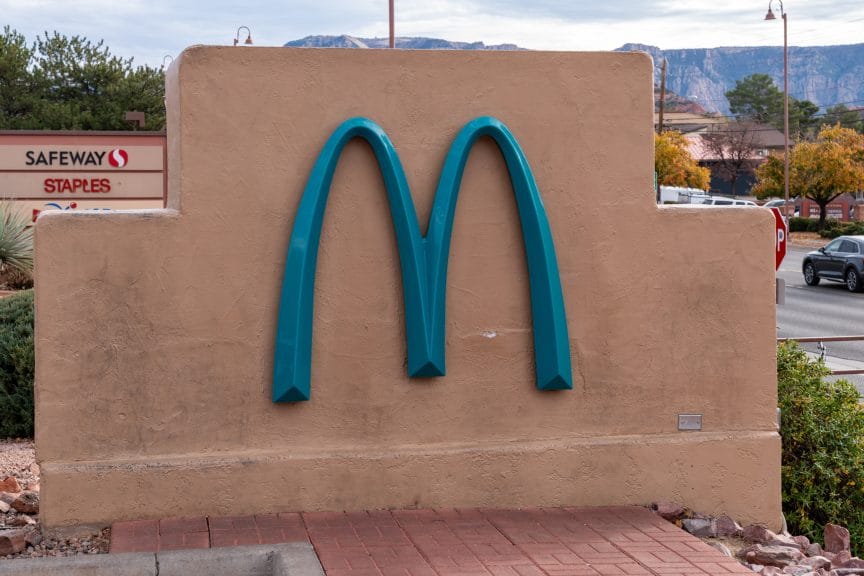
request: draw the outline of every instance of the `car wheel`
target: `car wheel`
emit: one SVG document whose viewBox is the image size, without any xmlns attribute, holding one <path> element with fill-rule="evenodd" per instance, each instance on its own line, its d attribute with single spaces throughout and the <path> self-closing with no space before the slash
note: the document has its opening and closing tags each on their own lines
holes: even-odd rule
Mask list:
<svg viewBox="0 0 864 576">
<path fill-rule="evenodd" d="M 805 283 L 810 286 L 816 286 L 820 283 L 820 279 L 816 273 L 814 266 L 811 262 L 807 262 L 804 266 L 803 272 L 804 276 Z"/>
<path fill-rule="evenodd" d="M 855 268 L 850 267 L 847 271 L 845 277 L 845 281 L 847 289 L 851 292 L 855 292 L 860 291 L 861 287 L 861 281 L 860 276 Z"/>
</svg>

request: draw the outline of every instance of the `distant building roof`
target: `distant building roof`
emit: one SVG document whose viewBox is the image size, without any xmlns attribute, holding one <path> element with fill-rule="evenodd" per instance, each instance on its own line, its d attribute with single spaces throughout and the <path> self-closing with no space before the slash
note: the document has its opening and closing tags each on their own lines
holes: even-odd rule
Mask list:
<svg viewBox="0 0 864 576">
<path fill-rule="evenodd" d="M 751 122 L 726 122 L 726 123 L 707 126 L 702 130 L 684 133 L 691 156 L 699 161 L 711 161 L 719 159 L 715 153 L 711 150 L 703 136 L 713 133 L 741 129 L 747 130 L 752 137 L 753 152 L 749 157 L 754 160 L 761 160 L 767 157 L 771 150 L 778 150 L 784 148 L 784 137 L 783 133 L 767 125 Z"/>
</svg>

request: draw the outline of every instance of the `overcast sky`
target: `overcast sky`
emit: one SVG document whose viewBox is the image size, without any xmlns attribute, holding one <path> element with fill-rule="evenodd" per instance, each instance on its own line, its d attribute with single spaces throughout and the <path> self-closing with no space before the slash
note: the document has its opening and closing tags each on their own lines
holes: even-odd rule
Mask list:
<svg viewBox="0 0 864 576">
<path fill-rule="evenodd" d="M 513 43 L 525 48 L 543 50 L 610 50 L 630 41 L 665 48 L 702 48 L 722 46 L 782 45 L 783 36 L 777 0 L 773 2 L 778 21 L 763 21 L 769 2 L 762 0 L 436 0 L 396 0 L 396 35 L 436 37 L 454 41 L 482 41 L 488 44 Z M 350 35 L 362 37 L 388 36 L 388 0 L 258 0 L 230 2 L 223 0 L 0 0 L 0 25 L 9 25 L 31 40 L 46 30 L 104 40 L 112 53 L 154 66 L 161 65 L 166 55 L 175 56 L 187 46 L 197 44 L 231 45 L 239 25 L 249 26 L 255 46 L 277 46 L 308 35 Z M 864 43 L 864 0 L 791 0 L 784 5 L 788 12 L 790 47 Z"/>
</svg>

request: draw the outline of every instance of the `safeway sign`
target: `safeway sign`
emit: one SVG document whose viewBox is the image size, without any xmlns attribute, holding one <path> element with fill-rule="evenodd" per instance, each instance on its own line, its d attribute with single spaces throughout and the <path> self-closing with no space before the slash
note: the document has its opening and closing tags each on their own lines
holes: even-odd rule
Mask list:
<svg viewBox="0 0 864 576">
<path fill-rule="evenodd" d="M 787 246 L 787 228 L 780 210 L 779 208 L 771 208 L 775 219 L 775 270 L 778 269 L 786 254 Z"/>
</svg>

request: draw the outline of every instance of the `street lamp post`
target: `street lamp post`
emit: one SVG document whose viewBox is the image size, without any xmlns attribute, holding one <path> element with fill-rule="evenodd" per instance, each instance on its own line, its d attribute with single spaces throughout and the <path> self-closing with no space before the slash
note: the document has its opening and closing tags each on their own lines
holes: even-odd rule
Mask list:
<svg viewBox="0 0 864 576">
<path fill-rule="evenodd" d="M 394 19 L 395 21 L 394 12 L 394 0 L 389 0 L 389 48 L 395 48 L 395 32 Z"/>
<path fill-rule="evenodd" d="M 784 9 L 782 0 L 777 0 L 780 7 L 781 16 L 783 20 L 784 45 L 783 49 L 784 61 L 784 194 L 786 219 L 788 228 L 790 215 L 789 204 L 789 112 L 788 81 L 788 67 L 787 14 Z M 769 8 L 764 20 L 775 20 L 776 18 L 772 10 L 773 0 L 769 0 Z"/>
</svg>

